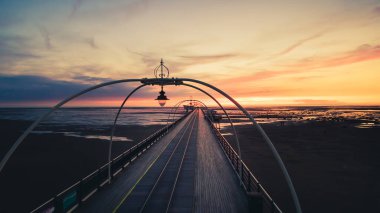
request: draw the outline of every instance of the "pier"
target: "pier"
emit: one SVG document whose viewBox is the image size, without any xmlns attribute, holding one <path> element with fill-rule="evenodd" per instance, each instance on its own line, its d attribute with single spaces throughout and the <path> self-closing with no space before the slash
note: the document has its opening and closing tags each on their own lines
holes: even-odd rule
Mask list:
<svg viewBox="0 0 380 213">
<path fill-rule="evenodd" d="M 41 121 L 47 118 L 55 111 L 68 102 L 86 93 L 99 88 L 121 83 L 138 82 L 142 83 L 129 93 L 120 106 L 113 123 L 109 144 L 108 162 L 92 173 L 72 185 L 37 207 L 32 212 L 171 212 L 282 212 L 276 203 L 241 159 L 239 140 L 232 121 L 223 106 L 213 95 L 196 85 L 204 86 L 217 92 L 229 100 L 248 118 L 263 137 L 264 141 L 268 145 L 284 176 L 290 191 L 297 212 L 302 212 L 293 184 L 277 150 L 266 133 L 247 110 L 229 95 L 216 87 L 200 80 L 185 78 L 169 78 L 169 71 L 161 59 L 160 65 L 154 70 L 155 78 L 125 79 L 107 82 L 90 87 L 63 100 L 33 122 L 16 141 L 0 162 L 0 173 L 16 149 Z M 113 135 L 116 127 L 118 118 L 127 100 L 138 90 L 147 86 L 158 86 L 162 89 L 156 99 L 161 107 L 170 99 L 165 95 L 164 86 L 185 86 L 198 90 L 212 99 L 223 111 L 233 130 L 238 150 L 233 149 L 230 144 L 222 135 L 216 125 L 222 116 L 215 113 L 201 101 L 195 100 L 201 105 L 193 108 L 177 120 L 170 120 L 170 115 L 176 112 L 181 103 L 188 100 L 181 101 L 172 108 L 165 126 L 113 159 L 111 159 Z"/>
<path fill-rule="evenodd" d="M 196 108 L 169 126 L 160 130 L 119 156 L 112 160 L 112 180 L 108 183 L 107 172 L 107 164 L 35 209 L 31 212 L 117 212 L 282 212 L 244 164 L 240 164 L 236 154 L 230 146 L 223 143 L 223 138 L 201 108 Z M 243 166 L 243 174 L 239 176 L 239 170 Z"/>
<path fill-rule="evenodd" d="M 137 160 L 128 170 L 118 177 L 111 185 L 95 195 L 81 208 L 78 212 L 92 212 L 96 211 L 105 212 L 248 212 L 248 205 L 247 198 L 240 185 L 238 179 L 219 145 L 208 123 L 200 110 L 195 110 L 175 127 L 142 157 Z"/>
</svg>

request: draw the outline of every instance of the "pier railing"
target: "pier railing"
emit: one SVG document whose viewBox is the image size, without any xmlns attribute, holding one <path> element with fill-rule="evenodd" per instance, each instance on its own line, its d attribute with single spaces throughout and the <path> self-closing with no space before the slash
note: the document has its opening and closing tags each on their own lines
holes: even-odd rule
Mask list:
<svg viewBox="0 0 380 213">
<path fill-rule="evenodd" d="M 44 203 L 35 209 L 31 211 L 32 213 L 53 212 L 71 212 L 79 206 L 101 188 L 108 183 L 108 163 L 107 163 L 101 167 L 55 196 Z M 124 169 L 128 167 L 131 163 L 148 149 L 167 133 L 172 127 L 185 118 L 188 114 L 185 115 L 173 123 L 166 126 L 160 129 L 145 139 L 141 141 L 115 158 L 111 162 L 111 170 L 112 178 L 116 176 Z"/>
<path fill-rule="evenodd" d="M 221 133 L 213 124 L 213 122 L 209 119 L 207 119 L 209 122 L 215 135 L 218 139 L 223 150 L 229 161 L 239 178 L 241 182 L 244 189 L 249 197 L 251 203 L 250 205 L 254 207 L 256 213 L 259 208 L 259 211 L 264 212 L 278 213 L 282 213 L 281 209 L 278 206 L 250 170 L 244 162 L 243 162 L 227 140 Z"/>
</svg>

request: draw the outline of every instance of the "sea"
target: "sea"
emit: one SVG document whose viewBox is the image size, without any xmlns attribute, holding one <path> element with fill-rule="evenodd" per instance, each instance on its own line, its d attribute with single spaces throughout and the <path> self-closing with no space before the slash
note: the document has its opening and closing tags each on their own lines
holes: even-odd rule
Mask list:
<svg viewBox="0 0 380 213">
<path fill-rule="evenodd" d="M 300 124 L 312 121 L 332 121 L 349 123 L 357 128 L 380 128 L 380 107 L 372 106 L 374 107 L 355 106 L 357 107 L 264 107 L 248 108 L 249 113 L 261 124 L 285 125 L 290 123 L 295 124 Z M 53 113 L 34 130 L 31 134 L 46 134 L 57 133 L 73 137 L 80 137 L 86 139 L 99 139 L 105 141 L 109 139 L 109 135 L 101 134 L 100 133 L 94 134 L 96 130 L 103 132 L 113 124 L 118 108 L 62 108 Z M 170 107 L 131 107 L 122 109 L 116 125 L 133 125 L 137 126 L 164 125 L 173 120 L 173 118 L 178 118 L 186 112 L 181 107 L 177 110 L 175 116 L 170 115 L 176 110 Z M 6 121 L 3 124 L 8 120 L 27 121 L 32 122 L 50 110 L 49 108 L 0 108 L 0 120 Z M 244 115 L 241 111 L 233 108 L 227 108 L 226 110 L 230 116 L 235 126 L 242 125 L 250 125 L 251 123 Z M 230 126 L 225 116 L 220 125 L 225 135 L 231 134 L 228 127 Z M 126 137 L 115 137 L 113 141 L 131 141 L 131 139 Z M 222 110 L 214 108 L 219 113 L 224 115 Z M 67 127 L 78 126 L 78 128 L 71 128 L 68 132 Z M 89 129 L 94 130 L 89 132 Z"/>
<path fill-rule="evenodd" d="M 62 108 L 50 115 L 47 119 L 43 121 L 43 124 L 47 125 L 87 125 L 91 126 L 112 125 L 118 110 L 117 108 Z M 169 108 L 159 108 L 147 107 L 145 108 L 126 108 L 121 111 L 117 123 L 120 125 L 165 125 L 169 112 Z M 11 120 L 34 121 L 49 111 L 49 108 L 0 108 L 0 119 Z"/>
<path fill-rule="evenodd" d="M 356 128 L 377 128 L 380 124 L 380 106 L 357 106 L 355 107 L 265 107 L 247 108 L 250 114 L 260 123 L 304 122 L 311 121 L 347 121 L 357 123 Z M 42 125 L 66 126 L 69 125 L 106 126 L 112 125 L 119 108 L 62 108 L 50 115 L 47 119 L 42 122 Z M 126 108 L 122 110 L 117 122 L 118 125 L 166 125 L 169 119 L 169 115 L 175 111 L 170 107 L 136 107 L 132 108 Z M 51 109 L 47 108 L 0 108 L 0 120 L 9 120 L 34 121 Z M 243 113 L 239 110 L 231 108 L 226 108 L 226 110 L 236 125 L 244 125 L 249 124 Z M 184 113 L 184 109 L 179 108 L 176 112 L 177 117 Z M 215 108 L 218 113 L 224 115 L 222 110 Z M 174 116 L 170 115 L 170 121 Z"/>
<path fill-rule="evenodd" d="M 115 119 L 115 117 L 118 111 L 118 108 L 62 108 L 53 113 L 31 132 L 31 134 L 58 134 L 71 137 L 79 137 L 85 139 L 97 139 L 106 141 L 110 140 L 109 131 Z M 184 114 L 183 109 L 174 110 L 170 108 L 143 107 L 145 108 L 124 108 L 121 112 L 117 121 L 117 125 L 150 126 L 154 125 L 163 126 Z M 6 125 L 7 121 L 11 120 L 16 121 L 33 122 L 50 110 L 49 108 L 0 108 L 0 116 L 1 124 Z M 112 140 L 125 142 L 132 141 L 132 139 L 125 137 L 119 137 L 115 136 Z"/>
</svg>

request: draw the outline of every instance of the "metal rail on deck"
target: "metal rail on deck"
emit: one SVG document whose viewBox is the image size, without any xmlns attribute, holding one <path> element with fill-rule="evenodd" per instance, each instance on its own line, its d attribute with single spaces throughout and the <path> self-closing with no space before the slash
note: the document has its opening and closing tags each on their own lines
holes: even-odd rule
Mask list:
<svg viewBox="0 0 380 213">
<path fill-rule="evenodd" d="M 31 211 L 31 213 L 50 212 L 66 212 L 74 210 L 96 192 L 100 188 L 107 184 L 108 180 L 108 168 L 109 162 L 100 167 L 100 168 L 64 190 L 35 209 Z M 125 169 L 132 162 L 154 144 L 161 138 L 169 132 L 166 130 L 171 128 L 186 117 L 188 113 L 175 122 L 160 129 L 148 137 L 116 157 L 111 162 L 111 169 L 113 177 L 119 174 L 121 170 Z"/>
<path fill-rule="evenodd" d="M 265 210 L 274 213 L 282 213 L 281 209 L 278 206 L 274 201 L 269 194 L 260 183 L 243 161 L 241 161 L 239 155 L 235 151 L 227 140 L 213 124 L 211 120 L 207 119 L 211 126 L 214 134 L 217 137 L 224 152 L 236 173 L 239 178 L 243 184 L 243 188 L 245 189 L 246 193 L 255 192 L 260 193 L 263 199 L 266 208 Z M 264 212 L 264 208 L 263 211 Z"/>
<path fill-rule="evenodd" d="M 189 119 L 188 124 L 185 129 L 178 142 L 175 146 L 170 155 L 159 175 L 155 181 L 155 182 L 144 202 L 139 211 L 140 213 L 144 211 L 147 205 L 153 194 L 158 186 L 159 182 L 163 180 L 162 178 L 165 172 L 167 172 L 167 169 L 169 165 L 172 161 L 173 157 L 176 153 L 176 151 L 182 144 L 182 140 L 184 136 L 185 136 L 188 129 L 190 126 L 190 132 L 189 136 L 183 156 L 185 156 L 189 140 L 191 136 L 191 133 L 193 130 L 194 125 L 197 118 L 195 115 L 194 118 Z M 171 201 L 172 195 L 171 193 L 167 206 L 167 211 L 168 209 Z M 178 170 L 179 173 L 181 170 L 182 164 L 182 160 Z M 174 191 L 175 186 L 175 182 L 173 188 Z"/>
</svg>

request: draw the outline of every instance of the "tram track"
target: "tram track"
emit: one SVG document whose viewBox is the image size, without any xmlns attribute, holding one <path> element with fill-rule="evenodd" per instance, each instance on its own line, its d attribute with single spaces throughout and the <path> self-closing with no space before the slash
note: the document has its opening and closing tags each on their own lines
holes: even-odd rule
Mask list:
<svg viewBox="0 0 380 213">
<path fill-rule="evenodd" d="M 180 193 L 181 189 L 177 189 L 179 188 L 178 186 L 181 181 L 179 180 L 183 179 L 184 176 L 186 176 L 186 171 L 184 171 L 186 165 L 184 165 L 185 159 L 187 157 L 189 158 L 188 153 L 189 145 L 192 136 L 193 136 L 193 132 L 195 129 L 195 133 L 194 135 L 197 136 L 198 132 L 198 122 L 196 122 L 196 124 L 192 126 L 192 129 L 187 140 L 186 148 L 181 160 L 180 167 L 177 172 L 173 188 L 172 189 L 168 204 L 165 212 L 172 212 L 173 207 L 173 203 L 175 203 L 174 198 L 176 197 L 175 195 L 176 193 L 174 192 Z M 199 112 L 198 110 L 195 116 L 197 117 L 196 120 L 199 119 Z M 193 198 L 191 201 L 192 205 L 193 203 Z M 191 163 L 192 162 L 187 162 L 187 163 Z M 191 160 L 188 159 L 188 160 L 189 161 Z M 192 187 L 193 189 L 195 188 L 193 187 Z"/>
<path fill-rule="evenodd" d="M 138 212 L 168 212 L 174 192 L 186 153 L 189 142 L 196 122 L 198 118 L 198 112 L 193 112 L 191 116 L 179 132 L 179 134 L 170 141 L 165 148 L 137 181 L 135 185 L 131 188 L 116 207 L 113 212 L 125 211 Z M 157 204 L 161 207 L 157 210 Z M 161 205 L 164 201 L 165 205 Z"/>
<path fill-rule="evenodd" d="M 184 137 L 178 142 L 178 148 L 173 154 L 162 171 L 159 177 L 156 181 L 154 186 L 139 212 L 168 212 L 172 201 L 173 196 L 177 183 L 179 175 L 182 170 L 183 163 L 192 134 L 194 129 L 195 123 L 197 123 L 198 115 L 196 111 L 190 128 L 186 136 L 186 140 L 182 140 Z M 163 204 L 166 202 L 166 205 Z"/>
</svg>

